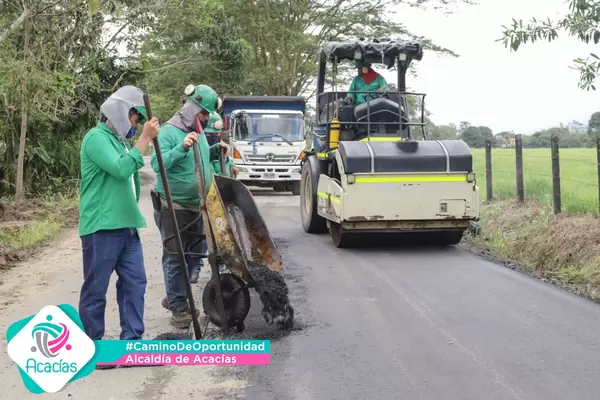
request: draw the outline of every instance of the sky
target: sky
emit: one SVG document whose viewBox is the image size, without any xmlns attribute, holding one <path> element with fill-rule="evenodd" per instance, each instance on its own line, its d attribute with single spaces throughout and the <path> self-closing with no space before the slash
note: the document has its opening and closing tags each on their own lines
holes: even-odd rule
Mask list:
<svg viewBox="0 0 600 400">
<path fill-rule="evenodd" d="M 509 131 L 526 134 L 575 120 L 586 124 L 593 112 L 600 111 L 600 91 L 587 91 L 578 88 L 579 72 L 570 68 L 573 64 L 572 60 L 578 57 L 586 58 L 594 48 L 564 34 L 552 43 L 544 42 L 522 45 L 516 53 L 504 48 L 503 43 L 494 41 L 502 36 L 502 25 L 510 25 L 512 18 L 529 21 L 531 17 L 554 20 L 568 12 L 568 2 L 561 0 L 478 0 L 479 6 L 456 6 L 452 15 L 446 15 L 436 11 L 400 10 L 399 15 L 406 27 L 413 33 L 427 37 L 437 44 L 450 49 L 459 54 L 458 58 L 425 52 L 421 62 L 414 62 L 418 70 L 418 77 L 407 77 L 407 85 L 415 92 L 427 93 L 426 102 L 427 108 L 432 112 L 431 119 L 437 125 L 467 121 L 474 125 L 484 125 L 490 127 L 494 132 Z M 397 82 L 396 72 L 385 72 L 380 65 L 378 71 L 382 73 L 388 82 Z"/>
</svg>

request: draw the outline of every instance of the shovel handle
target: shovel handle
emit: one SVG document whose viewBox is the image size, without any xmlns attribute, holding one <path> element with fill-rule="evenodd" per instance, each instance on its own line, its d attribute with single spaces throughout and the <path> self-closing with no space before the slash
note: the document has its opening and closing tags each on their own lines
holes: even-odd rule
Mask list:
<svg viewBox="0 0 600 400">
<path fill-rule="evenodd" d="M 160 147 L 157 136 L 153 140 L 154 148 L 160 172 L 161 178 L 163 183 L 168 206 L 174 226 L 175 238 L 185 283 L 187 287 L 187 296 L 190 309 L 192 316 L 192 325 L 196 339 L 199 340 L 203 338 L 199 321 L 196 315 L 196 309 L 190 280 L 188 274 L 187 264 L 185 260 L 185 254 L 178 224 L 169 185 Z M 149 121 L 152 117 L 152 113 L 148 94 L 144 92 L 143 99 Z"/>
<path fill-rule="evenodd" d="M 219 155 L 222 174 L 222 175 L 227 176 L 229 175 L 226 168 L 226 164 L 225 149 L 223 148 L 222 147 L 219 151 Z"/>
</svg>

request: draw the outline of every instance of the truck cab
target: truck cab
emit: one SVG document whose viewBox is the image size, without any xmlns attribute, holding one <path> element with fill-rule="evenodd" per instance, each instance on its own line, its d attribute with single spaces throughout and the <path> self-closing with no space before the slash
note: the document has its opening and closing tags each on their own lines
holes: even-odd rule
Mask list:
<svg viewBox="0 0 600 400">
<path fill-rule="evenodd" d="M 232 149 L 231 155 L 239 171 L 237 179 L 243 182 L 247 186 L 270 187 L 279 192 L 290 191 L 295 195 L 300 194 L 300 165 L 306 145 L 306 135 L 304 117 L 305 101 L 303 97 L 281 96 L 242 96 L 231 98 L 224 98 L 223 105 L 225 128 L 225 136 Z"/>
</svg>

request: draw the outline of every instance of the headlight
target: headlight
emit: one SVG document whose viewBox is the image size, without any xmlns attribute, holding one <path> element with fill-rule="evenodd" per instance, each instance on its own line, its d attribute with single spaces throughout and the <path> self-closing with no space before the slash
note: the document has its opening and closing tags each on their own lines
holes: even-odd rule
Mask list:
<svg viewBox="0 0 600 400">
<path fill-rule="evenodd" d="M 474 182 L 475 180 L 475 173 L 473 172 L 471 172 L 467 174 L 467 182 Z"/>
<path fill-rule="evenodd" d="M 235 167 L 237 168 L 239 172 L 248 172 L 248 170 L 246 168 L 237 166 Z"/>
<path fill-rule="evenodd" d="M 301 169 L 299 168 L 294 168 L 292 171 L 292 173 L 300 173 Z"/>
</svg>

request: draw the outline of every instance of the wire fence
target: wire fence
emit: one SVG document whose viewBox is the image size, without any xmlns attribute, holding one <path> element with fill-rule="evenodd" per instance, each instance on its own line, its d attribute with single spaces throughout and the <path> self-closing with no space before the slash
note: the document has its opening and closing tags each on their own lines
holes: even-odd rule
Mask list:
<svg viewBox="0 0 600 400">
<path fill-rule="evenodd" d="M 474 150 L 474 166 L 482 193 L 488 201 L 496 199 L 516 198 L 520 201 L 531 198 L 552 208 L 555 214 L 563 212 L 600 214 L 600 136 L 596 141 L 596 148 L 570 148 L 561 144 L 558 136 L 551 136 L 550 148 L 523 148 L 522 135 L 516 135 L 515 141 L 508 148 L 493 148 L 490 140 L 486 141 L 485 149 Z"/>
</svg>

